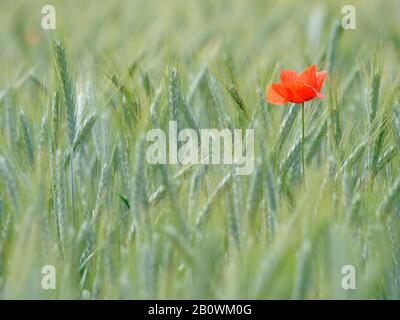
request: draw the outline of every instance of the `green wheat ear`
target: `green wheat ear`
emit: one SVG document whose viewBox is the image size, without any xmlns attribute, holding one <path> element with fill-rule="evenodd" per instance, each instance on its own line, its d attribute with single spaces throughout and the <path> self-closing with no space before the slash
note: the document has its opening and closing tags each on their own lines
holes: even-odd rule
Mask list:
<svg viewBox="0 0 400 320">
<path fill-rule="evenodd" d="M 74 169 L 73 161 L 74 157 L 73 152 L 74 142 L 76 134 L 76 109 L 75 92 L 70 73 L 70 71 L 64 47 L 62 46 L 61 42 L 54 40 L 53 43 L 55 58 L 56 71 L 61 89 L 63 101 L 66 108 L 67 123 L 68 129 L 68 135 L 70 148 L 69 152 L 70 156 L 70 199 L 73 223 L 75 223 L 75 192 Z"/>
<path fill-rule="evenodd" d="M 8 193 L 10 201 L 10 203 L 9 204 L 12 210 L 11 210 L 13 214 L 18 215 L 19 213 L 19 209 L 20 205 L 19 202 L 19 198 L 20 198 L 17 186 L 17 183 L 14 176 L 13 171 L 10 166 L 10 164 L 1 154 L 0 156 L 0 172 L 1 176 L 5 182 L 6 189 Z"/>
<path fill-rule="evenodd" d="M 21 129 L 23 137 L 24 143 L 28 156 L 30 163 L 33 164 L 35 156 L 34 153 L 34 142 L 32 141 L 32 137 L 31 130 L 29 126 L 28 122 L 22 110 L 20 110 L 20 113 L 19 118 L 20 116 Z"/>
<path fill-rule="evenodd" d="M 379 96 L 381 79 L 381 71 L 379 70 L 375 70 L 372 77 L 369 89 L 368 88 L 367 103 L 369 112 L 368 119 L 370 124 L 372 125 L 372 124 L 375 119 L 378 109 Z"/>
<path fill-rule="evenodd" d="M 75 137 L 76 131 L 76 121 L 75 92 L 71 77 L 70 71 L 66 55 L 65 50 L 60 41 L 54 40 L 53 44 L 55 56 L 55 60 L 56 70 L 60 86 L 62 93 L 62 98 L 66 109 L 68 128 L 68 134 L 70 145 L 72 145 Z"/>
</svg>

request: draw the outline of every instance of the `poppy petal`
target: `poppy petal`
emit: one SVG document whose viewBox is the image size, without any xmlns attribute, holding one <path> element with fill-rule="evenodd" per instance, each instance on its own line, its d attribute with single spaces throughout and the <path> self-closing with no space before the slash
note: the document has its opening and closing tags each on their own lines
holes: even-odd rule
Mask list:
<svg viewBox="0 0 400 320">
<path fill-rule="evenodd" d="M 327 73 L 326 71 L 321 71 L 316 73 L 316 87 L 315 87 L 317 91 L 321 91 L 320 90 L 326 77 Z"/>
<path fill-rule="evenodd" d="M 319 92 L 318 91 L 317 96 L 319 99 L 325 99 L 325 95 Z"/>
<path fill-rule="evenodd" d="M 304 70 L 301 74 L 297 74 L 294 70 L 282 70 L 280 74 L 280 82 L 270 85 L 267 89 L 265 95 L 266 100 L 270 103 L 281 105 L 290 102 L 298 104 L 311 100 L 316 97 L 322 99 L 326 98 L 323 94 L 319 92 L 327 75 L 326 71 L 317 72 L 315 64 L 314 64 Z"/>
<path fill-rule="evenodd" d="M 291 102 L 299 104 L 304 102 L 310 100 L 316 96 L 316 92 L 315 91 L 312 87 L 300 82 L 293 82 L 295 83 L 286 84 L 286 85 L 288 92 L 288 98 Z"/>
<path fill-rule="evenodd" d="M 298 86 L 295 81 L 291 83 L 281 83 L 281 89 L 284 93 L 285 91 L 285 95 L 290 102 L 295 103 L 299 103 L 303 102 L 302 98 L 298 93 L 298 88 L 301 84 L 302 87 L 302 84 L 298 83 Z"/>
<path fill-rule="evenodd" d="M 324 99 L 325 97 L 325 95 L 320 92 L 319 92 L 315 90 L 316 97 L 318 97 L 320 99 Z"/>
<path fill-rule="evenodd" d="M 299 81 L 304 83 L 305 84 L 314 88 L 316 88 L 316 67 L 317 66 L 313 65 L 308 68 L 305 69 L 303 73 L 301 73 L 299 77 Z"/>
<path fill-rule="evenodd" d="M 297 73 L 293 70 L 282 70 L 280 73 L 280 80 L 283 82 L 293 82 L 297 81 L 298 77 Z"/>
<path fill-rule="evenodd" d="M 266 97 L 267 102 L 273 104 L 277 105 L 281 105 L 286 103 L 289 102 L 287 98 L 281 94 L 286 94 L 286 92 L 282 90 L 281 86 L 278 84 L 273 84 L 267 88 Z"/>
<path fill-rule="evenodd" d="M 297 94 L 301 97 L 302 101 L 300 102 L 304 102 L 310 100 L 316 96 L 316 92 L 315 91 L 311 86 L 305 85 L 299 85 L 296 90 Z"/>
</svg>

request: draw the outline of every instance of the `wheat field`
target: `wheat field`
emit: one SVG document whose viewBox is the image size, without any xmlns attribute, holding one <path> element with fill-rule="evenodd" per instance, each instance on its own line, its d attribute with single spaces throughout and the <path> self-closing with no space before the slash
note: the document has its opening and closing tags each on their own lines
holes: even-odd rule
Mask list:
<svg viewBox="0 0 400 320">
<path fill-rule="evenodd" d="M 178 1 L 51 1 L 56 10 L 56 29 L 51 31 L 41 28 L 42 8 L 48 1 L 21 1 L 1 0 L 0 10 L 0 299 L 400 299 L 400 41 L 400 4 L 397 0 L 331 1 Z M 151 164 L 146 161 L 146 133 L 153 128 L 167 129 L 170 120 L 176 120 L 181 128 L 254 129 L 254 171 L 249 175 L 234 175 L 234 165 L 210 165 Z M 307 102 L 305 109 L 305 182 L 301 172 L 301 118 L 299 105 L 274 106 L 265 101 L 265 87 L 277 79 L 281 69 L 301 70 L 312 64 L 329 73 L 323 88 L 326 99 Z M 352 4 L 356 10 L 356 30 L 342 28 L 342 6 Z M 54 288 L 43 288 L 44 266 L 51 266 L 56 275 Z M 355 273 L 355 288 L 343 288 L 346 266 L 350 266 Z"/>
</svg>

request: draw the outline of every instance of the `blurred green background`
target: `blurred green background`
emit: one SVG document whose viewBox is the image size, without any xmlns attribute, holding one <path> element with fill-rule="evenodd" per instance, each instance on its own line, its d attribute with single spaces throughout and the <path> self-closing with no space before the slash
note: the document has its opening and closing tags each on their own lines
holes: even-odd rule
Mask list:
<svg viewBox="0 0 400 320">
<path fill-rule="evenodd" d="M 394 63 L 400 41 L 398 15 L 400 10 L 398 1 L 301 1 L 297 3 L 290 1 L 108 1 L 97 2 L 85 0 L 77 2 L 73 1 L 11 1 L 5 0 L 0 3 L 1 25 L 0 37 L 1 41 L 2 76 L 5 83 L 11 70 L 6 67 L 28 67 L 38 64 L 42 66 L 49 63 L 49 32 L 41 29 L 41 7 L 50 3 L 56 7 L 57 30 L 56 34 L 68 42 L 68 49 L 73 58 L 77 57 L 81 60 L 87 57 L 99 62 L 115 63 L 114 67 L 124 68 L 144 52 L 148 53 L 144 58 L 144 65 L 155 72 L 159 71 L 160 65 L 172 55 L 180 58 L 182 62 L 193 67 L 202 63 L 215 46 L 224 48 L 217 54 L 221 55 L 228 50 L 237 60 L 247 64 L 250 68 L 279 61 L 283 66 L 302 67 L 305 60 L 316 61 L 326 46 L 332 24 L 336 20 L 340 21 L 344 15 L 341 12 L 343 6 L 349 4 L 355 6 L 357 30 L 343 32 L 342 38 L 339 44 L 337 66 L 340 72 L 344 73 L 355 64 L 358 56 L 371 49 L 378 40 L 386 39 L 390 44 L 385 52 L 385 59 L 393 59 L 393 65 L 388 69 L 394 76 L 398 71 Z"/>
</svg>

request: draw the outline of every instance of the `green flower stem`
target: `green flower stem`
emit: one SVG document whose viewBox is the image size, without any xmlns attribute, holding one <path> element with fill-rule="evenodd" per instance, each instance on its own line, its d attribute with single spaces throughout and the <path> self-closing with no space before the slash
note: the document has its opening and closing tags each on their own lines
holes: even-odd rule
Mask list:
<svg viewBox="0 0 400 320">
<path fill-rule="evenodd" d="M 302 104 L 302 134 L 301 151 L 302 169 L 303 181 L 305 184 L 305 168 L 304 151 L 304 143 L 305 139 L 304 120 L 305 116 L 304 115 L 304 101 Z"/>
</svg>

